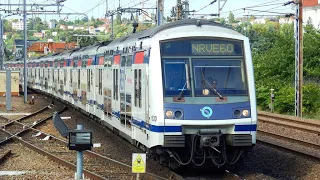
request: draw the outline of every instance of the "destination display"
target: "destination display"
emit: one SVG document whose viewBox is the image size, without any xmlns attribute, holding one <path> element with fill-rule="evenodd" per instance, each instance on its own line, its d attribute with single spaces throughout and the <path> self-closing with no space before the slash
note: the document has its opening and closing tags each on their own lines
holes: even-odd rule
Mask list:
<svg viewBox="0 0 320 180">
<path fill-rule="evenodd" d="M 183 56 L 187 55 L 200 56 L 238 56 L 243 55 L 243 52 L 242 43 L 239 41 L 223 40 L 219 39 L 201 40 L 195 40 L 191 39 L 193 40 L 181 40 L 175 41 L 165 42 L 161 44 L 161 51 L 162 55 L 166 56 Z"/>
</svg>

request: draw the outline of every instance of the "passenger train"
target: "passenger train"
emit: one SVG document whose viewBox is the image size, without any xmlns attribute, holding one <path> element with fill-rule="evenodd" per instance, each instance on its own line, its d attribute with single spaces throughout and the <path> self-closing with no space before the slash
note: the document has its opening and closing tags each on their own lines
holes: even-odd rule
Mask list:
<svg viewBox="0 0 320 180">
<path fill-rule="evenodd" d="M 253 66 L 250 46 L 248 38 L 230 28 L 225 27 L 217 23 L 205 20 L 189 19 L 170 23 L 123 37 L 110 42 L 106 42 L 33 59 L 27 60 L 27 69 L 28 87 L 57 97 L 71 104 L 94 117 L 101 123 L 143 150 L 151 157 L 172 168 L 188 165 L 195 166 L 222 166 L 236 163 L 244 153 L 250 150 L 256 143 L 257 114 Z M 23 61 L 17 61 L 11 62 L 7 61 L 4 66 L 8 69 L 20 70 L 22 74 L 20 81 L 23 86 Z"/>
</svg>

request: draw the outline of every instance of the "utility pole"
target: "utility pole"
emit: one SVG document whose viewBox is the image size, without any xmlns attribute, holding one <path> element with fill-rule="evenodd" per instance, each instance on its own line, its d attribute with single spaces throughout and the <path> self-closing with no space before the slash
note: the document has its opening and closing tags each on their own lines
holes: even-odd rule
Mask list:
<svg viewBox="0 0 320 180">
<path fill-rule="evenodd" d="M 26 0 L 24 0 L 23 13 L 23 18 L 24 34 L 24 49 L 23 47 L 24 53 L 23 57 L 24 63 L 24 103 L 27 103 L 27 68 L 26 64 L 27 48 L 27 36 L 26 15 L 27 15 L 26 12 Z"/>
<path fill-rule="evenodd" d="M 157 26 L 159 26 L 163 24 L 163 20 L 164 6 L 164 0 L 158 0 L 157 5 Z"/>
<path fill-rule="evenodd" d="M 176 9 L 177 7 L 176 12 L 176 20 L 180 20 L 181 19 L 182 9 L 182 5 L 181 0 L 177 0 L 177 5 Z"/>
<path fill-rule="evenodd" d="M 303 93 L 302 94 L 303 82 L 303 7 L 302 0 L 298 0 L 296 1 L 296 5 L 295 34 L 295 116 L 302 117 L 302 105 L 303 105 L 302 101 L 302 97 Z"/>
<path fill-rule="evenodd" d="M 189 13 L 190 15 L 189 6 L 189 2 L 190 1 L 186 0 L 182 3 L 184 4 L 183 13 L 183 19 L 188 19 Z"/>
<path fill-rule="evenodd" d="M 3 70 L 4 56 L 5 58 L 4 51 L 4 43 L 3 39 L 4 27 L 3 29 L 4 24 L 1 17 L 1 13 L 0 15 L 0 37 L 1 35 L 0 40 L 0 70 Z"/>
<path fill-rule="evenodd" d="M 34 6 L 35 4 L 28 4 L 27 5 L 26 0 L 23 0 L 23 16 L 24 38 L 23 58 L 24 64 L 24 103 L 27 103 L 27 64 L 26 66 L 27 50 L 28 46 L 27 45 L 27 12 L 26 7 L 29 6 Z M 61 7 L 64 6 L 59 3 L 66 1 L 64 0 L 57 0 L 56 4 L 37 4 L 39 6 L 59 6 Z M 10 8 L 13 6 L 21 6 L 21 4 L 9 4 L 11 3 L 5 4 L 1 4 L 0 2 L 0 6 L 9 6 Z M 18 12 L 21 10 L 13 10 Z M 33 12 L 40 12 L 38 11 L 30 11 Z M 57 13 L 57 12 L 53 11 L 49 11 L 51 12 L 53 12 Z M 60 11 L 58 7 L 58 12 L 59 12 Z M 1 37 L 2 39 L 2 35 L 1 33 Z M 2 8 L 1 12 L 3 10 Z M 44 13 L 46 13 L 45 11 Z"/>
<path fill-rule="evenodd" d="M 220 19 L 220 13 L 223 8 L 225 5 L 227 1 L 228 0 L 218 0 L 218 16 Z M 224 2 L 222 6 L 221 8 L 221 2 Z"/>
</svg>

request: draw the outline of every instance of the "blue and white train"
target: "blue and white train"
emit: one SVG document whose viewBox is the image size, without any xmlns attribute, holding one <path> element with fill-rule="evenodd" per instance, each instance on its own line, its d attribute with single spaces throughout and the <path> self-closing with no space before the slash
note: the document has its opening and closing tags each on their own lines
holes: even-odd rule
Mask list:
<svg viewBox="0 0 320 180">
<path fill-rule="evenodd" d="M 235 163 L 243 153 L 252 148 L 256 144 L 257 120 L 254 76 L 251 52 L 248 38 L 233 30 L 213 22 L 204 20 L 189 19 L 173 22 L 111 41 L 60 53 L 28 60 L 28 87 L 50 94 L 70 103 L 85 112 L 95 117 L 100 122 L 145 151 L 161 163 L 174 168 L 184 165 L 207 166 L 207 165 L 222 166 Z M 23 70 L 23 61 L 5 62 L 6 68 Z M 23 76 L 21 76 L 21 84 L 23 84 Z"/>
</svg>

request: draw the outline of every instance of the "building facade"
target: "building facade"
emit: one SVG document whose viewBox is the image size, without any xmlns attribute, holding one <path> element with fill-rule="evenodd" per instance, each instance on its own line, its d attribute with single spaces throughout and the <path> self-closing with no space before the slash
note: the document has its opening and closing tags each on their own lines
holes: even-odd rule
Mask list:
<svg viewBox="0 0 320 180">
<path fill-rule="evenodd" d="M 304 24 L 308 23 L 312 23 L 314 27 L 320 29 L 320 0 L 304 0 L 303 3 L 303 20 Z"/>
</svg>

